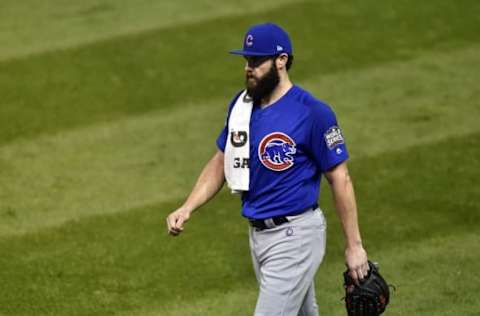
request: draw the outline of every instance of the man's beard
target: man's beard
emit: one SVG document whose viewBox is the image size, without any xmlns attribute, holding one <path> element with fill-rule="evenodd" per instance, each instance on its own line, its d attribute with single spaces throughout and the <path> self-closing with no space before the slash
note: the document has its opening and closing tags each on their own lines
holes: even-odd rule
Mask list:
<svg viewBox="0 0 480 316">
<path fill-rule="evenodd" d="M 252 98 L 254 103 L 256 104 L 260 103 L 262 99 L 268 98 L 277 86 L 280 80 L 277 69 L 274 63 L 270 69 L 262 78 L 258 79 L 252 77 L 247 74 L 246 76 L 246 80 L 247 94 Z M 248 78 L 253 78 L 256 82 L 256 84 L 252 84 Z"/>
</svg>

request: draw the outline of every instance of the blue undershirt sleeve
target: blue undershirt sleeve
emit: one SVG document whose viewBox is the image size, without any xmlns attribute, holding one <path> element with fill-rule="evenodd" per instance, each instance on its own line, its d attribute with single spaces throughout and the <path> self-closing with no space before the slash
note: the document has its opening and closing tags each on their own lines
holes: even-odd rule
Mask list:
<svg viewBox="0 0 480 316">
<path fill-rule="evenodd" d="M 228 126 L 227 122 L 224 127 L 220 133 L 216 140 L 216 144 L 219 150 L 221 150 L 223 153 L 225 150 L 226 143 L 227 137 L 227 124 Z"/>
</svg>

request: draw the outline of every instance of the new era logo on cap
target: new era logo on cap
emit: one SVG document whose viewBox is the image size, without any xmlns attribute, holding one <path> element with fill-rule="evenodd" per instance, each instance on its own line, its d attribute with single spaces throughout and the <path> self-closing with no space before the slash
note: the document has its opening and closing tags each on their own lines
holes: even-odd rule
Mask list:
<svg viewBox="0 0 480 316">
<path fill-rule="evenodd" d="M 252 26 L 247 32 L 244 39 L 243 49 L 230 51 L 229 53 L 247 56 L 262 56 L 277 55 L 281 53 L 293 54 L 291 41 L 287 32 L 277 25 L 272 23 L 265 23 Z"/>
</svg>

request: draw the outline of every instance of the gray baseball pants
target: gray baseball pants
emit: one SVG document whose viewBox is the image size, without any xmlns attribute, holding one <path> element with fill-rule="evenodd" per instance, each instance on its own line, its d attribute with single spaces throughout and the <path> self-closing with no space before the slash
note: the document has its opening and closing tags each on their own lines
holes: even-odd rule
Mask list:
<svg viewBox="0 0 480 316">
<path fill-rule="evenodd" d="M 260 230 L 250 227 L 249 237 L 250 247 L 254 269 L 259 285 L 259 294 L 254 316 L 318 316 L 318 306 L 316 302 L 314 284 L 314 276 L 325 254 L 326 240 L 326 220 L 321 210 L 317 208 L 296 216 L 288 217 L 289 222 L 270 229 Z"/>
</svg>

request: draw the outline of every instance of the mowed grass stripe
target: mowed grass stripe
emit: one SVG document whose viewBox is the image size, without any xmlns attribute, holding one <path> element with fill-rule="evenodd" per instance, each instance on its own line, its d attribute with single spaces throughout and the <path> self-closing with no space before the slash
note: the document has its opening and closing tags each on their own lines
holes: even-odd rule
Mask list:
<svg viewBox="0 0 480 316">
<path fill-rule="evenodd" d="M 216 151 L 215 138 L 224 125 L 226 104 L 219 103 L 187 105 L 166 115 L 160 112 L 150 116 L 141 116 L 45 137 L 41 137 L 33 141 L 20 142 L 0 148 L 0 186 L 1 212 L 0 235 L 23 233 L 87 216 L 124 211 L 129 209 L 179 198 L 187 192 L 206 161 Z"/>
<path fill-rule="evenodd" d="M 473 45 L 467 48 L 446 52 L 430 52 L 407 62 L 396 62 L 369 67 L 365 69 L 341 72 L 325 76 L 321 74 L 302 83 L 305 87 L 333 106 L 336 111 L 348 140 L 352 156 L 376 155 L 391 150 L 441 140 L 446 137 L 467 134 L 477 130 L 480 113 L 480 90 L 475 85 L 480 79 L 480 45 Z"/>
<path fill-rule="evenodd" d="M 146 311 L 162 315 L 164 310 L 178 311 L 180 315 L 189 315 L 189 308 L 182 314 L 180 306 L 194 302 L 201 308 L 220 307 L 212 297 L 221 293 L 233 293 L 239 289 L 254 291 L 255 283 L 248 250 L 247 223 L 240 217 L 238 199 L 225 192 L 192 217 L 184 234 L 178 238 L 167 237 L 164 218 L 180 201 L 173 201 L 111 216 L 96 216 L 37 233 L 0 238 L 0 251 L 8 255 L 0 257 L 0 277 L 4 285 L 0 289 L 0 312 L 25 315 L 65 315 L 80 314 L 99 315 Z M 480 307 L 471 295 L 479 284 L 474 280 L 457 288 L 458 273 L 474 277 L 479 254 L 471 250 L 478 242 L 476 223 L 480 220 L 478 190 L 475 186 L 480 166 L 480 133 L 468 137 L 450 138 L 438 143 L 423 145 L 398 152 L 352 161 L 351 167 L 358 192 L 363 238 L 372 259 L 381 261 L 386 276 L 399 287 L 391 314 L 404 315 L 407 311 L 416 314 L 454 315 L 452 311 L 459 310 L 470 316 Z M 322 306 L 334 315 L 345 312 L 338 301 L 342 294 L 340 272 L 343 267 L 343 236 L 326 193 L 321 203 L 329 221 L 328 250 L 322 274 L 318 278 Z M 233 294 L 226 302 L 242 299 Z M 251 302 L 256 295 L 251 294 L 245 299 Z M 449 298 L 447 306 L 439 304 Z M 450 185 L 452 179 L 457 179 L 454 186 Z"/>
<path fill-rule="evenodd" d="M 388 315 L 414 315 L 437 316 L 476 315 L 478 303 L 474 294 L 478 289 L 480 278 L 474 273 L 479 256 L 470 250 L 480 242 L 480 235 L 473 233 L 461 233 L 451 236 L 443 236 L 420 240 L 414 243 L 396 244 L 376 255 L 375 260 L 379 261 L 381 271 L 387 281 L 395 285 L 396 290 L 391 289 L 391 301 L 388 307 Z M 154 303 L 119 315 L 163 316 L 226 315 L 237 316 L 252 315 L 255 307 L 258 291 L 255 283 L 250 279 L 231 290 L 225 291 L 206 291 L 205 295 L 198 299 L 188 299 Z M 343 302 L 339 299 L 344 296 L 341 277 L 343 266 L 343 260 L 327 258 L 322 264 L 316 277 L 317 300 L 321 314 L 344 316 L 345 312 Z M 469 274 L 469 281 L 462 282 L 460 291 L 458 280 Z M 445 305 L 446 300 L 450 303 Z"/>
<path fill-rule="evenodd" d="M 74 2 L 59 0 L 51 0 L 39 2 L 34 0 L 15 1 L 9 0 L 3 0 L 0 12 L 0 60 L 23 57 L 33 54 L 83 45 L 97 41 L 125 35 L 171 27 L 176 27 L 183 24 L 190 24 L 225 16 L 230 16 L 248 13 L 254 5 L 256 11 L 275 8 L 293 2 L 290 0 L 269 0 L 260 2 L 251 0 L 213 2 L 208 0 L 159 1 L 145 0 L 126 1 L 104 0 L 88 0 Z"/>
<path fill-rule="evenodd" d="M 478 42 L 478 34 L 480 2 L 474 0 L 422 2 L 412 0 L 398 1 L 368 1 L 350 1 L 339 3 L 337 1 L 298 3 L 263 12 L 223 18 L 122 37 L 76 49 L 48 53 L 23 60 L 0 63 L 0 87 L 2 98 L 0 109 L 0 143 L 7 143 L 19 138 L 35 137 L 41 133 L 53 133 L 78 126 L 88 125 L 161 109 L 168 110 L 183 104 L 229 97 L 237 89 L 243 60 L 225 53 L 230 49 L 240 47 L 245 30 L 250 24 L 271 20 L 276 21 L 289 30 L 294 41 L 295 53 L 298 63 L 292 70 L 298 81 L 322 74 L 361 68 L 385 62 L 415 58 L 424 51 L 435 49 L 452 49 Z"/>
<path fill-rule="evenodd" d="M 97 214 L 119 212 L 145 205 L 179 199 L 187 194 L 202 166 L 216 149 L 214 141 L 224 122 L 227 98 L 209 103 L 186 104 L 167 113 L 161 111 L 104 124 L 14 143 L 0 147 L 0 196 L 2 203 L 0 207 L 0 235 L 19 234 Z M 480 91 L 473 87 L 480 77 L 478 67 L 472 66 L 480 64 L 480 48 L 474 46 L 447 53 L 431 53 L 414 60 L 394 63 L 353 71 L 316 77 L 300 83 L 333 105 L 344 129 L 354 160 L 366 155 L 377 155 L 419 144 L 425 144 L 455 135 L 467 135 L 479 130 L 477 119 L 480 115 Z"/>
</svg>

